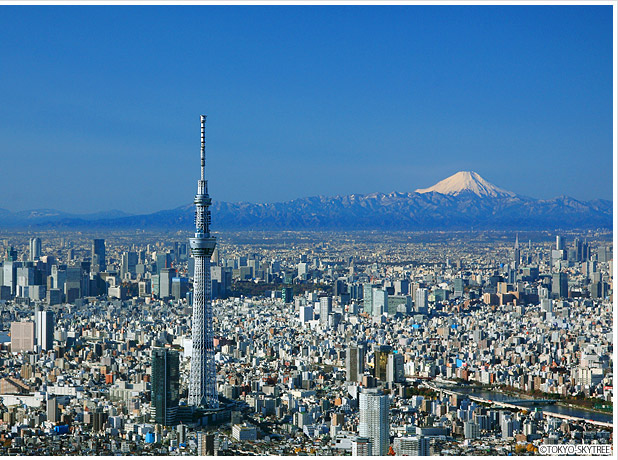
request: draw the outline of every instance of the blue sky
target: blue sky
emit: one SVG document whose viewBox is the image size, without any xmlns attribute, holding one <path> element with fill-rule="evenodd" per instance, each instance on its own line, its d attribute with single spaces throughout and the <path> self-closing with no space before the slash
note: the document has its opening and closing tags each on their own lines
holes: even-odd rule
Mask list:
<svg viewBox="0 0 618 460">
<path fill-rule="evenodd" d="M 550 198 L 564 194 L 580 199 L 612 198 L 612 15 L 611 6 L 417 6 L 173 6 L 26 6 L 0 7 L 0 146 L 2 169 L 0 209 L 52 208 L 81 213 L 115 208 L 134 213 L 167 209 L 192 202 L 199 173 L 199 114 L 207 113 L 207 164 L 211 197 L 216 200 L 262 202 L 282 201 L 305 196 L 400 191 L 426 187 L 460 170 L 473 170 L 500 187 L 537 198 Z"/>
</svg>

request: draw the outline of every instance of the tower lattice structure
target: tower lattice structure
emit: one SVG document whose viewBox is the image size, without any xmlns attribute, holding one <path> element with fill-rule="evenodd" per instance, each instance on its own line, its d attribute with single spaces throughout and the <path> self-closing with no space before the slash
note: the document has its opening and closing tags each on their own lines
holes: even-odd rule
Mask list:
<svg viewBox="0 0 618 460">
<path fill-rule="evenodd" d="M 210 229 L 211 217 L 209 208 L 212 202 L 208 194 L 207 182 L 205 178 L 205 129 L 206 115 L 201 115 L 201 176 L 198 182 L 198 189 L 194 201 L 196 207 L 195 216 L 195 236 L 189 239 L 191 252 L 195 262 L 193 300 L 192 338 L 193 342 L 189 388 L 189 405 L 206 408 L 217 408 L 219 403 L 217 393 L 215 355 L 213 339 L 213 316 L 211 298 L 211 281 L 210 260 L 216 245 L 216 238 L 210 235 Z"/>
</svg>

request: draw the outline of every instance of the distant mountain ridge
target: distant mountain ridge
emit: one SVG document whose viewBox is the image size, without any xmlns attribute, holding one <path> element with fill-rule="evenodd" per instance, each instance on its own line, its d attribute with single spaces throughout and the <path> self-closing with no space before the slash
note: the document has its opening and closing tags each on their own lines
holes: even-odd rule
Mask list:
<svg viewBox="0 0 618 460">
<path fill-rule="evenodd" d="M 613 228 L 612 201 L 598 199 L 586 202 L 563 196 L 548 200 L 539 200 L 515 194 L 491 184 L 475 172 L 461 171 L 429 188 L 404 193 L 396 192 L 389 193 L 355 194 L 331 197 L 322 196 L 302 198 L 279 203 L 213 202 L 212 211 L 213 229 L 292 230 L 448 230 L 491 229 Z M 143 215 L 113 215 L 114 212 L 78 216 L 60 213 L 55 214 L 50 210 L 16 213 L 0 210 L 0 227 L 106 228 L 111 229 L 137 228 L 146 229 L 189 230 L 193 228 L 194 206 L 190 204 L 176 208 Z"/>
<path fill-rule="evenodd" d="M 73 219 L 87 221 L 95 221 L 103 219 L 109 219 L 122 218 L 132 215 L 119 210 L 114 210 L 85 214 L 69 213 L 52 209 L 45 208 L 14 212 L 0 208 L 0 227 L 5 226 L 5 227 L 37 225 L 69 220 Z"/>
</svg>

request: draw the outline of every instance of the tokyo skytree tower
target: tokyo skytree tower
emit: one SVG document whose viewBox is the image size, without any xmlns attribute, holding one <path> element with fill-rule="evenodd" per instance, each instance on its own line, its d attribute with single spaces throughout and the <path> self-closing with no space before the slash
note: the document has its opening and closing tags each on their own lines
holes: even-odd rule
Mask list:
<svg viewBox="0 0 618 460">
<path fill-rule="evenodd" d="M 216 383 L 216 375 L 215 354 L 213 340 L 213 314 L 211 300 L 211 281 L 210 260 L 216 245 L 216 238 L 210 235 L 210 227 L 211 219 L 209 207 L 212 201 L 208 194 L 207 183 L 205 179 L 205 129 L 206 115 L 201 115 L 201 174 L 196 195 L 194 201 L 196 207 L 195 216 L 195 236 L 189 239 L 191 252 L 195 260 L 193 302 L 192 337 L 193 343 L 189 389 L 189 405 L 211 409 L 219 408 Z"/>
</svg>

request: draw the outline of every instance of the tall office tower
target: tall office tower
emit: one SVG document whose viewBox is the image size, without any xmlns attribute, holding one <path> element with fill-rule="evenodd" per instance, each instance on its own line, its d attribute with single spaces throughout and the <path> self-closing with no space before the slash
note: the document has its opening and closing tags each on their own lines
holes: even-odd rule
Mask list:
<svg viewBox="0 0 618 460">
<path fill-rule="evenodd" d="M 30 239 L 29 248 L 30 255 L 30 259 L 28 260 L 34 261 L 39 260 L 41 256 L 41 239 L 37 237 L 35 237 Z"/>
<path fill-rule="evenodd" d="M 313 309 L 311 305 L 303 306 L 301 305 L 299 308 L 299 319 L 302 324 L 304 324 L 313 319 Z"/>
<path fill-rule="evenodd" d="M 128 272 L 133 276 L 136 272 L 136 266 L 138 262 L 138 253 L 134 251 L 131 251 L 122 253 L 121 262 L 121 279 L 125 279 Z"/>
<path fill-rule="evenodd" d="M 172 268 L 163 268 L 159 276 L 159 297 L 163 299 L 167 298 L 172 296 L 172 280 L 176 275 L 176 269 Z"/>
<path fill-rule="evenodd" d="M 92 272 L 102 272 L 106 270 L 106 263 L 105 240 L 103 239 L 94 239 L 92 246 Z"/>
<path fill-rule="evenodd" d="M 371 316 L 373 309 L 373 291 L 374 285 L 366 282 L 363 286 L 363 307 L 364 305 L 363 311 Z"/>
<path fill-rule="evenodd" d="M 35 313 L 36 337 L 38 350 L 45 351 L 53 349 L 54 331 L 55 326 L 54 321 L 54 312 L 47 310 L 36 310 Z"/>
<path fill-rule="evenodd" d="M 361 381 L 364 370 L 365 352 L 363 347 L 356 344 L 351 344 L 347 350 L 346 359 L 346 376 L 348 381 L 352 382 L 356 382 Z"/>
<path fill-rule="evenodd" d="M 5 261 L 17 261 L 17 250 L 16 250 L 11 246 L 7 248 L 5 252 Z"/>
<path fill-rule="evenodd" d="M 573 248 L 575 252 L 575 260 L 578 261 L 582 261 L 582 252 L 583 246 L 582 241 L 578 238 L 576 237 L 573 242 Z"/>
<path fill-rule="evenodd" d="M 155 423 L 167 426 L 174 425 L 176 421 L 180 396 L 179 389 L 179 355 L 178 351 L 164 348 L 154 348 L 152 352 L 152 378 L 151 401 L 151 413 Z"/>
<path fill-rule="evenodd" d="M 521 258 L 519 243 L 518 238 L 518 234 L 516 234 L 516 239 L 515 243 L 513 256 L 515 265 L 515 268 L 517 268 L 520 262 Z"/>
<path fill-rule="evenodd" d="M 161 273 L 162 269 L 171 267 L 171 254 L 167 252 L 165 253 L 157 253 L 156 256 L 156 262 L 157 274 Z"/>
<path fill-rule="evenodd" d="M 385 382 L 387 381 L 387 374 L 388 358 L 392 351 L 391 347 L 387 345 L 374 345 L 373 349 L 374 353 L 374 377 L 378 380 Z"/>
<path fill-rule="evenodd" d="M 563 298 L 568 298 L 568 277 L 567 273 L 561 272 L 559 273 L 554 273 L 552 276 L 552 297 Z"/>
<path fill-rule="evenodd" d="M 65 298 L 66 302 L 71 303 L 76 299 L 83 297 L 82 288 L 82 281 L 83 275 L 81 266 L 72 266 L 66 268 L 66 278 L 64 286 L 64 290 Z"/>
<path fill-rule="evenodd" d="M 425 288 L 418 288 L 415 293 L 415 312 L 427 312 L 428 304 L 428 290 Z"/>
<path fill-rule="evenodd" d="M 409 295 L 410 283 L 408 280 L 396 280 L 394 284 L 395 295 Z"/>
<path fill-rule="evenodd" d="M 359 394 L 359 436 L 371 439 L 372 449 L 372 455 L 387 455 L 389 450 L 389 396 L 382 394 L 377 388 L 366 388 Z"/>
<path fill-rule="evenodd" d="M 5 260 L 2 267 L 3 273 L 3 285 L 9 287 L 11 295 L 14 295 L 16 291 L 17 281 L 17 269 L 22 266 L 22 262 L 15 261 L 11 260 Z"/>
<path fill-rule="evenodd" d="M 328 317 L 332 310 L 332 298 L 327 296 L 320 298 L 320 325 L 328 325 Z"/>
<path fill-rule="evenodd" d="M 191 370 L 189 386 L 189 405 L 210 408 L 218 408 L 218 399 L 216 383 L 216 370 L 212 320 L 213 316 L 211 300 L 211 279 L 210 260 L 216 245 L 216 238 L 210 235 L 210 228 L 211 218 L 209 208 L 211 200 L 208 194 L 207 183 L 205 179 L 205 126 L 206 116 L 201 115 L 201 176 L 198 182 L 198 189 L 194 201 L 196 206 L 195 219 L 195 236 L 189 240 L 192 255 L 195 261 L 194 276 L 192 331 L 193 346 L 191 362 Z"/>
<path fill-rule="evenodd" d="M 47 421 L 54 423 L 57 423 L 59 420 L 59 413 L 58 402 L 56 396 L 51 396 L 53 397 L 48 397 L 47 404 Z"/>
<path fill-rule="evenodd" d="M 565 245 L 564 240 L 561 235 L 557 235 L 556 238 L 556 250 L 563 250 L 565 249 Z"/>
<path fill-rule="evenodd" d="M 381 316 L 385 313 L 388 313 L 388 295 L 386 289 L 380 289 L 374 288 L 372 291 L 372 316 L 377 317 Z"/>
<path fill-rule="evenodd" d="M 405 381 L 404 366 L 404 358 L 402 354 L 398 353 L 388 354 L 387 369 L 387 381 L 389 382 L 400 383 Z"/>
</svg>

